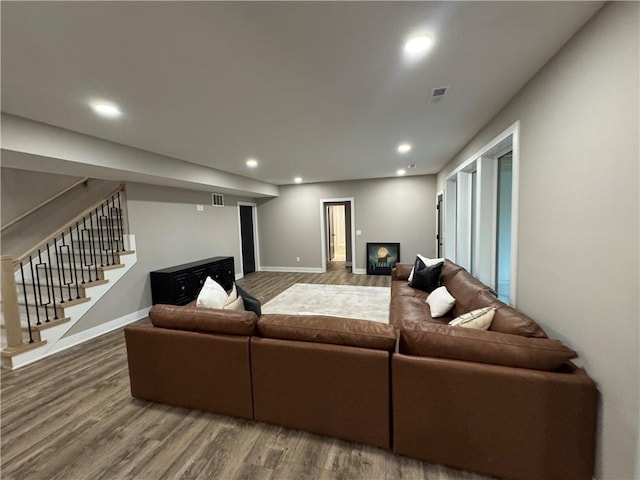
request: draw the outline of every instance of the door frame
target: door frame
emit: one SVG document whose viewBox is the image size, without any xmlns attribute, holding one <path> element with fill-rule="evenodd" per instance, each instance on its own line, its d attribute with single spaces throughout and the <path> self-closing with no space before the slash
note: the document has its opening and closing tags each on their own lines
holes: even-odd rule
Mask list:
<svg viewBox="0 0 640 480">
<path fill-rule="evenodd" d="M 436 249 L 435 253 L 436 257 L 445 257 L 444 231 L 445 219 L 445 205 L 444 190 L 439 190 L 436 194 Z M 439 248 L 441 244 L 442 248 Z"/>
<path fill-rule="evenodd" d="M 321 250 L 321 267 L 322 273 L 326 272 L 327 257 L 326 252 L 327 245 L 326 247 L 325 208 L 325 203 L 339 203 L 350 202 L 351 208 L 351 242 L 352 272 L 357 274 L 357 267 L 356 244 L 355 239 L 356 235 L 355 222 L 355 197 L 342 197 L 340 198 L 334 198 L 320 199 L 319 203 L 320 213 Z"/>
<path fill-rule="evenodd" d="M 255 271 L 260 271 L 261 267 L 260 265 L 258 228 L 257 209 L 257 204 L 252 202 L 237 201 L 238 229 L 240 266 L 240 273 L 237 279 L 244 278 L 242 244 L 242 238 L 240 206 L 250 206 L 252 210 L 254 240 Z"/>
</svg>

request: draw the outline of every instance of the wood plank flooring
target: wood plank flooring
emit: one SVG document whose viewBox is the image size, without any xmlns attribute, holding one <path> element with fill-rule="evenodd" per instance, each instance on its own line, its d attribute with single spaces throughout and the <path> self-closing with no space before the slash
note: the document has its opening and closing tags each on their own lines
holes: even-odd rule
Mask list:
<svg viewBox="0 0 640 480">
<path fill-rule="evenodd" d="M 272 425 L 137 400 L 130 395 L 123 330 L 120 329 L 13 372 L 3 370 L 1 381 L 1 429 L 0 474 L 3 479 L 29 480 L 128 479 L 398 479 L 480 480 L 486 477 L 450 469 L 395 455 L 387 451 Z M 324 274 L 254 273 L 237 282 L 265 303 L 295 283 L 318 283 L 381 286 L 389 285 L 390 277 L 355 275 L 343 270 Z"/>
</svg>

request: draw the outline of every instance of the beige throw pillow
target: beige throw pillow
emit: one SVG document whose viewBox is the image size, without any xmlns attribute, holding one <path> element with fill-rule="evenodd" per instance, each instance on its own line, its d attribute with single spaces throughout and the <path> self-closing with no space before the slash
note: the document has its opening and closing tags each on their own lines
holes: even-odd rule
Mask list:
<svg viewBox="0 0 640 480">
<path fill-rule="evenodd" d="M 227 299 L 223 307 L 226 310 L 230 310 L 245 311 L 243 299 L 237 293 L 236 286 L 234 282 L 232 290 L 229 294 Z"/>
<path fill-rule="evenodd" d="M 445 286 L 440 286 L 431 292 L 431 294 L 427 297 L 426 302 L 430 306 L 431 317 L 436 318 L 441 317 L 448 313 L 453 307 L 455 303 L 455 299 L 446 288 Z"/>
<path fill-rule="evenodd" d="M 464 314 L 449 322 L 449 325 L 482 330 L 488 330 L 495 314 L 495 307 L 484 307 Z"/>
</svg>

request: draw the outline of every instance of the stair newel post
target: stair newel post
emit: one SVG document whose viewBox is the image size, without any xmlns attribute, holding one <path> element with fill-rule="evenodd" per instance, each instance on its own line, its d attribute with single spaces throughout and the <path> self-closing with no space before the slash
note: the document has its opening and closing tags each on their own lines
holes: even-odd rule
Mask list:
<svg viewBox="0 0 640 480">
<path fill-rule="evenodd" d="M 38 280 L 34 272 L 32 256 L 30 254 L 29 259 L 33 291 L 36 315 L 36 325 L 41 325 L 39 308 L 37 291 L 36 288 L 36 284 Z"/>
<path fill-rule="evenodd" d="M 84 269 L 86 265 L 86 259 L 85 244 L 83 235 L 80 233 L 79 222 L 76 222 L 76 230 L 78 238 L 78 243 L 80 250 L 80 259 L 81 267 L 80 269 L 82 282 L 83 286 L 85 284 Z"/>
<path fill-rule="evenodd" d="M 13 260 L 8 256 L 1 256 L 1 284 L 0 291 L 2 298 L 2 302 L 1 306 L 6 330 L 6 335 L 7 347 L 15 347 L 23 343 L 20 320 L 17 293 L 13 267 Z"/>
<path fill-rule="evenodd" d="M 24 263 L 20 262 L 20 269 L 22 284 L 23 293 L 23 297 L 25 302 L 25 306 L 27 323 L 29 338 L 29 344 L 34 342 L 32 334 L 30 315 L 27 298 L 26 283 L 25 284 L 23 264 Z"/>
<path fill-rule="evenodd" d="M 77 271 L 77 266 L 75 252 L 75 248 L 73 242 L 72 226 L 69 226 L 70 248 L 70 255 L 73 261 L 72 282 L 75 278 L 76 294 L 77 294 L 76 299 L 80 299 Z"/>
</svg>

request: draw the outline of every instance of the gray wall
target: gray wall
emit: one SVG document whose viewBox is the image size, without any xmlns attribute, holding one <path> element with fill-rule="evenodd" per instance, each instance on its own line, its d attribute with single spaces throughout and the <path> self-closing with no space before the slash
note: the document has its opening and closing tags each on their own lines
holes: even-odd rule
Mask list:
<svg viewBox="0 0 640 480">
<path fill-rule="evenodd" d="M 598 431 L 597 477 L 604 479 L 632 479 L 638 473 L 639 357 L 639 156 L 639 5 L 635 2 L 607 4 L 529 83 L 438 175 L 439 185 L 443 185 L 446 175 L 513 123 L 520 119 L 520 175 L 517 295 L 518 307 L 541 323 L 551 336 L 560 338 L 579 353 L 579 361 L 596 382 L 601 393 L 601 412 Z"/>
<path fill-rule="evenodd" d="M 0 177 L 2 197 L 1 208 L 1 223 L 4 225 L 15 218 L 40 204 L 81 179 L 82 177 L 45 173 L 2 167 L 0 171 Z"/>
<path fill-rule="evenodd" d="M 353 197 L 355 204 L 355 228 L 362 231 L 362 235 L 356 237 L 356 268 L 364 269 L 366 242 L 401 242 L 401 261 L 411 263 L 417 253 L 435 255 L 435 189 L 436 179 L 433 175 L 382 179 L 280 186 L 280 197 L 259 201 L 258 214 L 261 256 L 261 267 L 321 268 L 320 199 Z M 296 262 L 296 256 L 301 258 L 300 263 Z"/>
<path fill-rule="evenodd" d="M 139 184 L 127 184 L 126 190 L 130 231 L 136 238 L 137 262 L 115 286 L 90 309 L 86 315 L 67 332 L 65 337 L 151 306 L 151 294 L 149 276 L 149 271 L 216 256 L 234 256 L 236 273 L 241 271 L 238 211 L 237 200 L 252 201 L 225 195 L 225 207 L 211 207 L 211 197 L 209 193 Z M 204 205 L 204 212 L 196 211 L 196 204 Z"/>
</svg>

